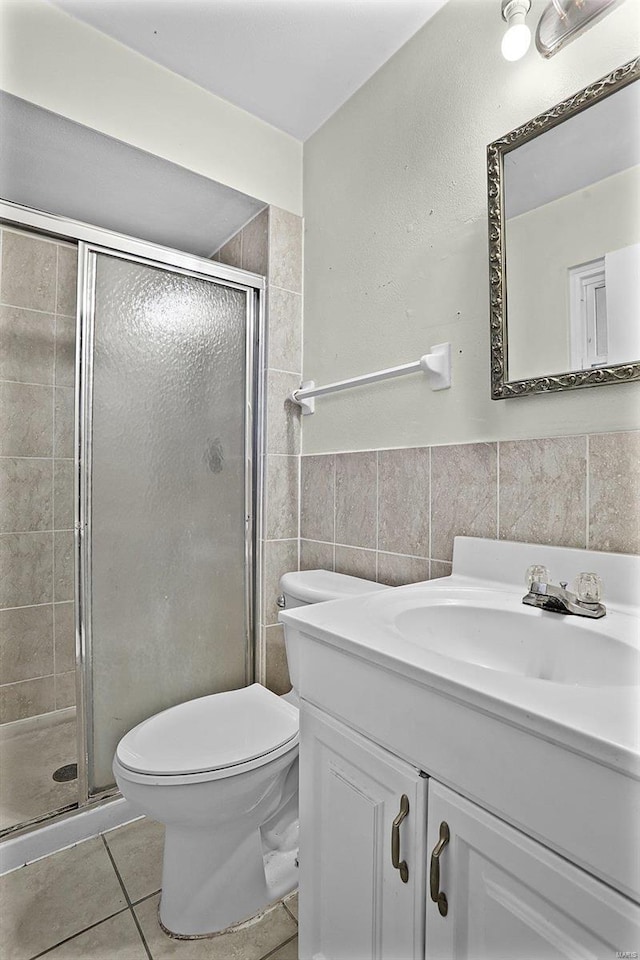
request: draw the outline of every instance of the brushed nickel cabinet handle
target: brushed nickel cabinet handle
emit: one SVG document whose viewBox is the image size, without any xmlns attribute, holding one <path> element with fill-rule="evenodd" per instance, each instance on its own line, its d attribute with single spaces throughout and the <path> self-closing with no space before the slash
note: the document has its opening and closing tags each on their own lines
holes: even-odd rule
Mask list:
<svg viewBox="0 0 640 960">
<path fill-rule="evenodd" d="M 448 824 L 442 820 L 439 830 L 439 839 L 431 854 L 430 871 L 430 894 L 432 901 L 436 903 L 440 913 L 443 917 L 447 915 L 448 909 L 448 904 L 446 894 L 440 891 L 440 858 L 443 851 L 450 839 L 450 832 Z"/>
<path fill-rule="evenodd" d="M 409 876 L 408 866 L 405 860 L 400 861 L 400 825 L 409 813 L 409 799 L 404 793 L 401 798 L 399 814 L 395 817 L 392 825 L 391 844 L 391 852 L 392 866 L 399 871 L 402 882 L 407 883 Z"/>
</svg>

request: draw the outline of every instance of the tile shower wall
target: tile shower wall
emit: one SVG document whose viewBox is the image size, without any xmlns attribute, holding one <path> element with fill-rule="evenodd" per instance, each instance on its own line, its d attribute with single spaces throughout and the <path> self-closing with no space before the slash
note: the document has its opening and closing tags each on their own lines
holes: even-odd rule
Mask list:
<svg viewBox="0 0 640 960">
<path fill-rule="evenodd" d="M 465 535 L 640 554 L 640 432 L 624 432 L 578 436 L 304 456 L 301 460 L 301 569 L 320 567 L 397 585 L 450 575 L 454 536 Z"/>
<path fill-rule="evenodd" d="M 290 689 L 282 628 L 277 621 L 278 580 L 282 573 L 299 568 L 299 508 L 300 420 L 299 408 L 285 399 L 289 393 L 300 385 L 302 362 L 302 219 L 276 207 L 267 207 L 218 251 L 213 259 L 267 276 L 268 285 L 267 295 L 266 412 L 265 482 L 262 581 L 261 588 L 262 608 L 259 612 L 261 641 L 257 661 L 257 677 L 277 694 Z"/>
<path fill-rule="evenodd" d="M 1 723 L 49 712 L 75 703 L 73 587 L 73 425 L 75 350 L 76 247 L 10 229 L 0 230 L 0 709 Z"/>
</svg>

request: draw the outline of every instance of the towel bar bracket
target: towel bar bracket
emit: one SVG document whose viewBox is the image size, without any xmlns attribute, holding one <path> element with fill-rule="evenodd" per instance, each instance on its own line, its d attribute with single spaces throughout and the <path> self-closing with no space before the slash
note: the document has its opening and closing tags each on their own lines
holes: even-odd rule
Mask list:
<svg viewBox="0 0 640 960">
<path fill-rule="evenodd" d="M 315 413 L 315 395 L 306 397 L 298 395 L 303 391 L 312 390 L 316 385 L 314 380 L 303 381 L 299 390 L 291 392 L 290 399 L 300 406 L 302 415 L 310 415 Z"/>
</svg>

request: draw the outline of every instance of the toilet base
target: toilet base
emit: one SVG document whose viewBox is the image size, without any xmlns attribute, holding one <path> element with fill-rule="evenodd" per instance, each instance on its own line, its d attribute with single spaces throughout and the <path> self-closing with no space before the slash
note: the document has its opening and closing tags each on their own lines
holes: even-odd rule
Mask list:
<svg viewBox="0 0 640 960">
<path fill-rule="evenodd" d="M 286 842 L 278 849 L 267 850 L 263 852 L 264 875 L 259 878 L 261 882 L 246 891 L 247 895 L 240 901 L 236 895 L 237 891 L 230 893 L 227 885 L 219 905 L 218 918 L 224 916 L 227 924 L 224 928 L 216 927 L 194 932 L 182 932 L 187 924 L 191 931 L 198 920 L 192 907 L 185 916 L 185 903 L 183 898 L 178 902 L 165 896 L 164 888 L 158 908 L 158 922 L 164 933 L 174 939 L 187 940 L 210 939 L 257 923 L 268 909 L 296 889 L 298 882 L 297 853 L 298 824 L 296 819 L 286 830 L 283 838 Z M 210 902 L 206 908 L 206 922 L 215 924 L 216 918 Z M 229 903 L 233 901 L 233 916 L 241 914 L 238 919 L 229 922 Z M 206 887 L 211 895 L 211 885 Z M 202 905 L 207 902 L 203 896 Z"/>
</svg>

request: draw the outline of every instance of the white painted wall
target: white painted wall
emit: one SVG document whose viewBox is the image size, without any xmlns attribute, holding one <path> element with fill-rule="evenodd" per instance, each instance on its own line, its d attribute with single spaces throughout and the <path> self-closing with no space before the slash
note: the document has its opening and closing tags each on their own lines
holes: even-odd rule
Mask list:
<svg viewBox="0 0 640 960">
<path fill-rule="evenodd" d="M 300 215 L 301 211 L 302 146 L 299 141 L 171 72 L 42 0 L 2 0 L 0 7 L 0 28 L 2 37 L 0 87 L 10 93 L 271 204 Z"/>
<path fill-rule="evenodd" d="M 565 372 L 572 369 L 570 357 L 569 290 L 569 268 L 601 258 L 606 254 L 637 242 L 640 236 L 640 167 L 635 167 L 508 220 L 506 231 L 508 256 L 507 263 L 507 305 L 509 321 L 509 379 L 518 379 Z M 617 312 L 610 300 L 610 280 L 607 276 L 607 301 L 610 324 L 614 324 Z M 640 359 L 640 355 L 626 354 L 625 361 Z M 636 316 L 632 326 L 637 329 L 640 319 Z"/>
<path fill-rule="evenodd" d="M 417 375 L 318 399 L 315 415 L 304 422 L 304 453 L 557 435 L 640 427 L 640 384 L 626 384 L 501 401 L 490 400 L 485 145 L 637 55 L 639 0 L 630 0 L 552 59 L 544 62 L 532 48 L 522 62 L 508 64 L 499 54 L 503 25 L 497 0 L 451 0 L 304 145 L 305 297 L 304 375 L 321 383 L 416 359 L 432 345 L 449 339 L 453 345 L 453 388 L 439 393 L 431 392 L 424 377 Z M 530 22 L 536 24 L 546 0 L 533 0 Z"/>
</svg>

